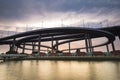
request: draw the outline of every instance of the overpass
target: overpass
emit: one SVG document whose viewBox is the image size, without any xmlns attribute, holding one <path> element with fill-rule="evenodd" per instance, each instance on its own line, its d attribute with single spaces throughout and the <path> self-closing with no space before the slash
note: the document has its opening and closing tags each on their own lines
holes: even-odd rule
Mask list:
<svg viewBox="0 0 120 80">
<path fill-rule="evenodd" d="M 14 35 L 1 38 L 0 39 L 0 45 L 7 45 L 11 46 L 9 48 L 10 51 L 16 51 L 17 53 L 19 47 L 20 48 L 22 49 L 22 54 L 23 52 L 24 54 L 25 50 L 31 50 L 33 53 L 35 50 L 36 45 L 38 48 L 37 52 L 39 53 L 44 50 L 41 49 L 41 47 L 43 47 L 51 49 L 52 53 L 55 51 L 58 52 L 59 50 L 58 46 L 66 43 L 68 43 L 69 49 L 65 50 L 61 50 L 64 51 L 68 51 L 70 52 L 72 50 L 76 50 L 69 47 L 71 46 L 70 44 L 71 42 L 84 40 L 85 41 L 85 45 L 87 46 L 78 48 L 79 49 L 86 49 L 86 52 L 93 52 L 94 50 L 94 48 L 104 46 L 106 45 L 108 47 L 106 48 L 109 53 L 109 50 L 108 45 L 111 44 L 112 44 L 112 48 L 114 52 L 115 50 L 114 43 L 116 35 L 117 36 L 118 36 L 120 40 L 120 26 L 112 26 L 110 27 L 100 28 L 92 29 L 94 28 L 89 28 L 73 27 L 63 27 L 51 28 L 41 29 L 25 32 L 17 34 Z M 95 45 L 93 47 L 91 39 L 95 38 L 99 38 L 102 37 L 106 37 L 107 39 L 107 41 L 105 42 L 99 43 L 101 44 Z M 51 44 L 50 46 L 46 45 L 42 45 L 41 43 L 44 42 L 51 42 Z M 26 46 L 30 46 L 32 48 L 27 48 Z M 58 41 L 63 40 L 60 42 Z M 55 42 L 57 43 L 54 43 Z"/>
</svg>

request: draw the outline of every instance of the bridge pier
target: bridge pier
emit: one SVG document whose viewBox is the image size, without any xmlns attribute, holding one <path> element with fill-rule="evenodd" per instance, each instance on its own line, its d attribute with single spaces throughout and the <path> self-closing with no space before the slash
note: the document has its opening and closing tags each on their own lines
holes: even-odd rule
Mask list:
<svg viewBox="0 0 120 80">
<path fill-rule="evenodd" d="M 12 51 L 12 44 L 9 44 L 9 51 Z"/>
<path fill-rule="evenodd" d="M 32 54 L 35 50 L 35 42 L 32 42 Z"/>
<path fill-rule="evenodd" d="M 15 46 L 16 48 L 15 43 L 16 40 L 17 39 L 13 38 L 13 45 L 11 46 L 13 46 L 12 50 L 15 51 Z"/>
<path fill-rule="evenodd" d="M 93 52 L 92 43 L 90 36 L 88 34 L 88 41 L 87 39 L 88 42 L 89 52 Z"/>
<path fill-rule="evenodd" d="M 22 53 L 25 53 L 25 41 L 23 44 L 23 48 Z"/>
<path fill-rule="evenodd" d="M 18 47 L 16 45 L 16 52 L 18 52 Z"/>
<path fill-rule="evenodd" d="M 111 45 L 114 52 L 115 50 L 114 41 L 113 43 L 112 41 Z"/>
<path fill-rule="evenodd" d="M 88 44 L 87 39 L 87 35 L 85 35 L 85 42 L 86 48 L 86 52 L 88 52 Z"/>
<path fill-rule="evenodd" d="M 120 41 L 120 35 L 118 36 L 119 38 Z"/>
<path fill-rule="evenodd" d="M 38 45 L 38 53 L 40 53 L 40 49 L 41 45 L 40 47 L 41 43 L 41 34 L 39 34 Z"/>
<path fill-rule="evenodd" d="M 94 52 L 94 47 L 92 47 L 92 39 L 90 39 L 91 51 L 92 52 Z"/>
<path fill-rule="evenodd" d="M 94 48 L 92 46 L 92 41 L 89 34 L 85 34 L 85 42 L 86 48 L 86 52 L 91 52 L 89 53 L 94 52 Z"/>
<path fill-rule="evenodd" d="M 71 53 L 71 49 L 70 51 L 71 47 L 70 42 L 68 42 L 69 52 L 70 53 Z"/>
<path fill-rule="evenodd" d="M 57 44 L 56 48 L 58 51 L 58 40 L 56 40 L 56 46 Z"/>
<path fill-rule="evenodd" d="M 107 52 L 109 52 L 109 46 L 107 45 L 106 44 Z"/>
<path fill-rule="evenodd" d="M 18 49 L 16 45 L 15 44 L 16 41 L 14 37 L 12 44 L 9 44 L 9 51 L 16 51 L 16 53 Z"/>
<path fill-rule="evenodd" d="M 54 52 L 53 49 L 54 43 L 53 38 L 55 37 L 51 36 L 51 41 L 52 53 Z"/>
</svg>

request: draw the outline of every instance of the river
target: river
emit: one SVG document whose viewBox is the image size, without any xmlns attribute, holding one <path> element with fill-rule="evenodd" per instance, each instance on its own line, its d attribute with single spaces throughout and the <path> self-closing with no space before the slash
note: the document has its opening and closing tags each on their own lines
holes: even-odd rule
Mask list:
<svg viewBox="0 0 120 80">
<path fill-rule="evenodd" d="M 25 61 L 12 61 L 0 63 L 0 80 L 119 80 L 120 78 L 120 61 L 58 61 L 40 60 L 27 60 Z"/>
</svg>

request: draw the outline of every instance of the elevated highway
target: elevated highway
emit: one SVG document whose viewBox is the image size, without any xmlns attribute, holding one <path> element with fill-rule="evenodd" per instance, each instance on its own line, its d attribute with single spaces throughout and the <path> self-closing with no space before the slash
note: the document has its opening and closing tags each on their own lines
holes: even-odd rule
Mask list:
<svg viewBox="0 0 120 80">
<path fill-rule="evenodd" d="M 88 52 L 92 50 L 92 48 L 103 46 L 105 45 L 112 44 L 113 50 L 115 50 L 113 42 L 114 42 L 116 36 L 118 36 L 120 39 L 120 26 L 111 26 L 113 27 L 99 28 L 94 29 L 90 28 L 86 28 L 74 27 L 67 27 L 51 28 L 41 29 L 25 32 L 21 33 L 6 37 L 0 38 L 0 45 L 10 45 L 10 50 L 14 51 L 18 49 L 19 48 L 23 49 L 23 53 L 26 50 L 32 50 L 34 53 L 35 46 L 39 47 L 38 48 L 38 54 L 41 50 L 41 47 L 49 48 L 53 51 L 59 51 L 58 46 L 63 44 L 72 42 L 74 41 L 85 40 L 86 47 L 85 45 L 85 47 L 81 47 L 81 49 L 86 49 L 86 52 Z M 107 41 L 93 46 L 91 41 L 91 39 L 95 38 L 99 38 L 102 37 L 106 37 L 107 39 Z M 41 45 L 42 42 L 51 42 L 51 45 L 50 46 L 46 45 Z M 24 46 L 30 46 L 33 48 L 27 48 Z M 68 50 L 70 51 L 70 45 L 69 43 L 69 48 Z M 59 40 L 64 40 L 61 42 L 59 42 Z M 55 41 L 56 43 L 56 44 L 54 43 Z M 36 43 L 37 41 L 37 45 Z"/>
</svg>

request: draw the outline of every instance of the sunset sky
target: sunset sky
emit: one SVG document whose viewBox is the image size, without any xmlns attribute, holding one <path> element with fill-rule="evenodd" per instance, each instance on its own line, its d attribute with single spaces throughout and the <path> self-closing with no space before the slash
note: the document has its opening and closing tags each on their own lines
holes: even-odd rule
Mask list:
<svg viewBox="0 0 120 80">
<path fill-rule="evenodd" d="M 120 0 L 0 0 L 0 30 L 15 31 L 16 31 L 16 27 L 22 27 L 23 29 L 23 31 L 25 26 L 29 27 L 27 28 L 34 27 L 32 28 L 37 27 L 42 28 L 53 27 L 68 26 L 85 27 L 85 26 L 90 27 L 102 27 L 116 25 L 120 25 Z M 84 26 L 83 26 L 83 22 L 86 25 Z M 22 32 L 22 29 L 21 30 Z"/>
</svg>

